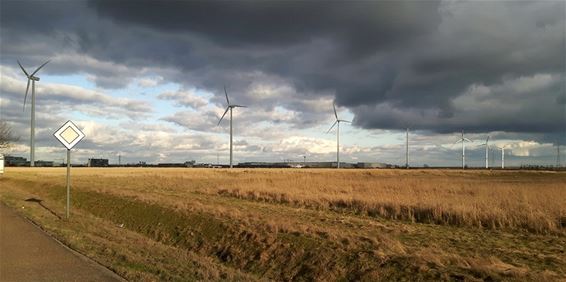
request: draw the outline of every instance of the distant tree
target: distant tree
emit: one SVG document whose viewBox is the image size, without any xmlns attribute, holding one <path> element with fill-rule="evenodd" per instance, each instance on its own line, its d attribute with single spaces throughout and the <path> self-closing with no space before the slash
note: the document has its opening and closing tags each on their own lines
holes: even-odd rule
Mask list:
<svg viewBox="0 0 566 282">
<path fill-rule="evenodd" d="M 12 132 L 11 127 L 4 121 L 0 121 L 0 149 L 8 148 L 12 142 L 16 142 L 19 138 L 15 137 Z"/>
</svg>

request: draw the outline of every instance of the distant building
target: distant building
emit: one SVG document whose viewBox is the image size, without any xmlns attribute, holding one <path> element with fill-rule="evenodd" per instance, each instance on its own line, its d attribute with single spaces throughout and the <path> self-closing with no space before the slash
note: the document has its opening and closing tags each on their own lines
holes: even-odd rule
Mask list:
<svg viewBox="0 0 566 282">
<path fill-rule="evenodd" d="M 157 166 L 160 167 L 191 167 L 195 166 L 195 162 L 196 163 L 193 159 L 192 161 L 187 161 L 183 163 L 158 163 Z"/>
<path fill-rule="evenodd" d="M 358 162 L 355 166 L 358 168 L 388 168 L 392 166 L 384 163 L 378 163 L 362 162 Z"/>
<path fill-rule="evenodd" d="M 37 167 L 52 167 L 54 166 L 54 162 L 52 161 L 46 161 L 38 160 L 37 162 L 36 160 L 34 165 Z"/>
<path fill-rule="evenodd" d="M 89 158 L 88 161 L 87 166 L 90 167 L 108 167 L 109 165 L 109 160 L 107 159 L 99 159 Z"/>
<path fill-rule="evenodd" d="M 5 165 L 8 166 L 29 166 L 29 163 L 26 158 L 22 157 L 18 157 L 7 155 L 5 156 L 4 157 Z"/>
</svg>

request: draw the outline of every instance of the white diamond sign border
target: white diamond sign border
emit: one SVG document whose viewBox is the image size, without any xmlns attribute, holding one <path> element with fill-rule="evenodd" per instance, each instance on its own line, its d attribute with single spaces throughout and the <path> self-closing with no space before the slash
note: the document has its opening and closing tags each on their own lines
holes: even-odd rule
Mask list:
<svg viewBox="0 0 566 282">
<path fill-rule="evenodd" d="M 70 119 L 66 123 L 53 134 L 55 138 L 61 142 L 66 148 L 70 150 L 71 149 L 86 136 L 85 135 Z M 72 141 L 74 142 L 69 143 L 60 135 L 69 127 L 71 127 L 79 136 Z"/>
</svg>

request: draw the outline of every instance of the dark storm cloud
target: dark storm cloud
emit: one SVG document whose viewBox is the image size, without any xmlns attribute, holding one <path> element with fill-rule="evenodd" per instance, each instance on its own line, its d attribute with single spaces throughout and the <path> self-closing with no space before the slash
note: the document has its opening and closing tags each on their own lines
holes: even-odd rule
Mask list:
<svg viewBox="0 0 566 282">
<path fill-rule="evenodd" d="M 251 46 L 255 45 L 284 46 L 300 43 L 319 37 L 337 37 L 357 54 L 362 50 L 373 52 L 380 47 L 399 43 L 409 40 L 415 35 L 430 31 L 439 20 L 436 12 L 439 1 L 415 2 L 395 2 L 383 1 L 361 2 L 269 1 L 136 1 L 91 1 L 90 4 L 103 16 L 108 16 L 119 22 L 140 24 L 152 28 L 176 32 L 190 31 L 223 45 L 232 46 Z"/>
<path fill-rule="evenodd" d="M 267 110 L 279 106 L 302 112 L 309 109 L 297 101 L 333 96 L 339 105 L 348 107 L 355 115 L 355 125 L 364 128 L 381 128 L 396 129 L 408 126 L 438 132 L 448 132 L 463 129 L 476 132 L 499 131 L 556 134 L 565 128 L 564 102 L 565 39 L 564 2 L 458 1 L 358 1 L 354 2 L 246 1 L 96 1 L 72 3 L 54 1 L 34 3 L 32 8 L 25 2 L 2 2 L 1 19 L 3 63 L 26 53 L 56 54 L 66 50 L 101 61 L 124 65 L 127 69 L 118 71 L 103 64 L 73 64 L 74 59 L 62 58 L 48 72 L 82 71 L 94 75 L 96 84 L 105 87 L 119 87 L 129 83 L 130 71 L 146 67 L 165 69 L 164 78 L 189 86 L 208 90 L 218 95 L 211 100 L 219 105 L 223 102 L 222 85 L 227 84 L 235 101 Z M 246 94 L 257 80 L 290 87 L 294 90 L 266 99 Z M 490 89 L 487 94 L 470 91 L 476 86 Z M 553 78 L 542 82 L 535 81 L 543 75 Z M 320 117 L 308 114 L 309 120 Z"/>
</svg>

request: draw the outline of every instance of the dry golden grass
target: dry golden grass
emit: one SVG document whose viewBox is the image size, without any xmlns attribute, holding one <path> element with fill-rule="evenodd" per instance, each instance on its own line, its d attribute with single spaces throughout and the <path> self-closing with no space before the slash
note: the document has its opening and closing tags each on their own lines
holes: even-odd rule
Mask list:
<svg viewBox="0 0 566 282">
<path fill-rule="evenodd" d="M 280 169 L 236 169 L 231 171 L 206 169 L 95 169 L 75 168 L 73 172 L 73 184 L 88 189 L 117 194 L 133 195 L 154 202 L 157 198 L 168 199 L 172 205 L 183 205 L 183 195 L 189 193 L 203 193 L 322 209 L 340 210 L 373 216 L 427 223 L 494 228 L 521 228 L 536 232 L 560 232 L 566 224 L 566 173 L 515 171 L 494 171 L 420 170 L 304 170 Z M 21 173 L 33 173 L 47 183 L 62 182 L 65 171 L 61 169 L 35 170 L 10 169 L 17 175 Z"/>
<path fill-rule="evenodd" d="M 420 278 L 438 280 L 465 279 L 558 279 L 566 277 L 564 220 L 566 216 L 566 173 L 514 171 L 396 170 L 206 169 L 93 168 L 73 168 L 72 175 L 73 218 L 69 226 L 38 206 L 23 200 L 29 197 L 40 198 L 59 215 L 64 214 L 65 168 L 9 168 L 1 180 L 0 199 L 14 206 L 23 205 L 30 216 L 72 245 L 133 280 L 249 280 L 265 278 L 280 280 L 309 279 L 329 281 L 337 279 L 372 280 L 406 279 L 418 274 Z M 121 235 L 125 230 L 128 238 L 136 238 L 134 247 Z M 183 259 L 175 260 L 185 249 L 189 252 Z M 124 229 L 115 226 L 124 224 Z"/>
</svg>

